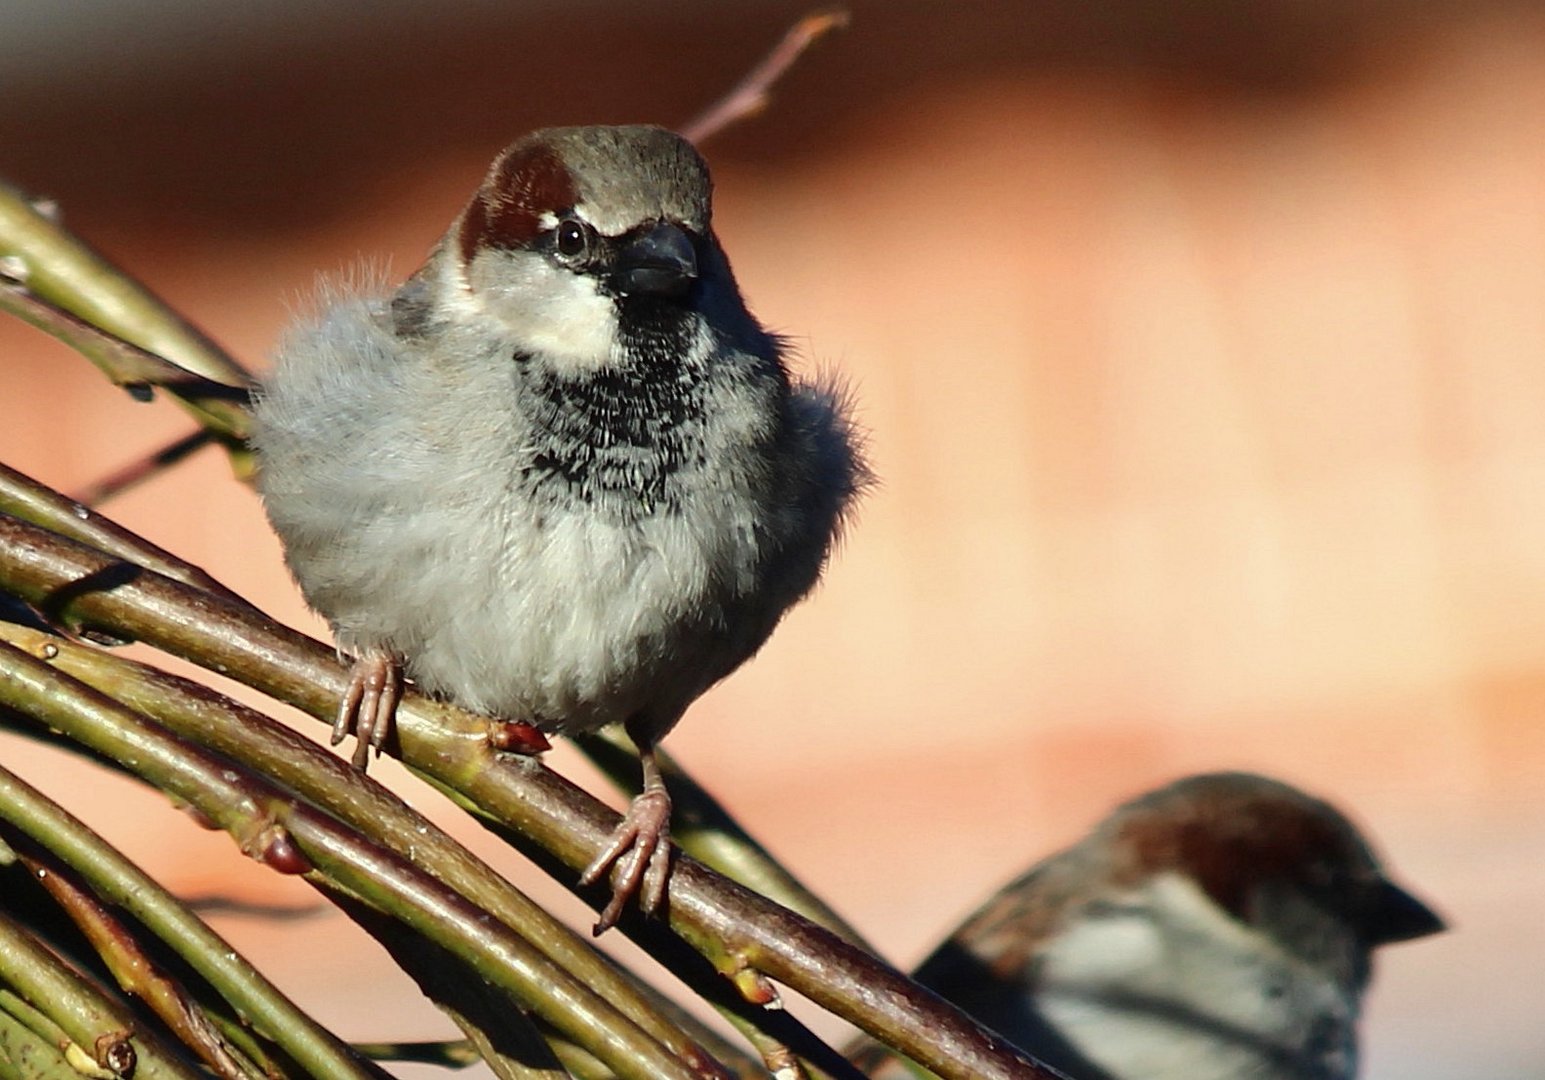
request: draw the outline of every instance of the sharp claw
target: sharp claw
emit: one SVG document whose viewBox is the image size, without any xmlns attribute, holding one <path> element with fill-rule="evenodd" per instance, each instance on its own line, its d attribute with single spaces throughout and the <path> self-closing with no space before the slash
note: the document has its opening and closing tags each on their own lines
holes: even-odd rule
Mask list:
<svg viewBox="0 0 1545 1080">
<path fill-rule="evenodd" d="M 592 928 L 592 935 L 597 937 L 615 925 L 620 917 L 627 898 L 622 893 L 614 893 L 611 899 L 598 918 Z"/>
<path fill-rule="evenodd" d="M 362 772 L 366 770 L 368 766 L 370 744 L 363 739 L 359 739 L 350 759 L 353 766 Z"/>
<path fill-rule="evenodd" d="M 625 821 L 612 836 L 606 846 L 585 869 L 580 878 L 580 884 L 588 886 L 597 883 L 632 842 L 632 835 Z M 614 887 L 611 898 L 592 927 L 592 936 L 598 936 L 616 924 L 629 895 L 619 887 Z"/>
</svg>

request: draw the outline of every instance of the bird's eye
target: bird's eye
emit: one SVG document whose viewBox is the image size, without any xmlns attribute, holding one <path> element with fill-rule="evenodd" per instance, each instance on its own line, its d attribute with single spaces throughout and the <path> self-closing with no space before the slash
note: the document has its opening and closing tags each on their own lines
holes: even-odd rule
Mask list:
<svg viewBox="0 0 1545 1080">
<path fill-rule="evenodd" d="M 571 258 L 582 254 L 588 245 L 587 229 L 583 223 L 571 218 L 559 223 L 556 233 L 556 246 L 560 254 Z"/>
</svg>

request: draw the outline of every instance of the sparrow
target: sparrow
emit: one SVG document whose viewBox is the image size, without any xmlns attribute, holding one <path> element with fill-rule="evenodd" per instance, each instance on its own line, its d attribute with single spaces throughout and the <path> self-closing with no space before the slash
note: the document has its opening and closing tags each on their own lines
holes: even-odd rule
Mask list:
<svg viewBox="0 0 1545 1080">
<path fill-rule="evenodd" d="M 813 589 L 857 496 L 870 480 L 846 393 L 830 381 L 799 381 L 790 374 L 785 344 L 750 314 L 711 223 L 711 182 L 706 163 L 684 138 L 655 126 L 601 126 L 540 129 L 506 148 L 423 266 L 393 293 L 325 287 L 319 308 L 287 331 L 254 408 L 259 493 L 300 591 L 355 660 L 332 740 L 357 733 L 356 766 L 387 741 L 404 673 L 420 690 L 482 713 L 566 735 L 622 723 L 641 755 L 643 789 L 581 878 L 592 884 L 614 867 L 613 894 L 595 930 L 612 925 L 632 895 L 652 914 L 667 896 L 670 801 L 653 752 L 691 703 L 759 650 L 787 609 Z"/>
<path fill-rule="evenodd" d="M 1356 1025 L 1375 947 L 1438 933 L 1445 925 L 1429 908 L 1388 878 L 1357 828 L 1336 808 L 1281 782 L 1258 775 L 1228 772 L 1190 776 L 1122 805 L 1075 846 L 1047 858 L 990 898 L 917 967 L 913 977 L 1042 1061 L 1077 1080 L 1351 1080 L 1358 1068 Z M 901 1075 L 875 1044 L 865 1044 L 853 1057 L 877 1076 Z"/>
</svg>

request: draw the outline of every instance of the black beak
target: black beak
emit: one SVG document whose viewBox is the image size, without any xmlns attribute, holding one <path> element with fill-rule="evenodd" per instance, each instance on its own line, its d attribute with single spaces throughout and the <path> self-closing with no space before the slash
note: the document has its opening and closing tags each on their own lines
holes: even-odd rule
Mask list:
<svg viewBox="0 0 1545 1080">
<path fill-rule="evenodd" d="M 612 277 L 612 283 L 617 292 L 626 295 L 642 294 L 678 298 L 685 296 L 698 276 L 696 255 L 692 239 L 681 227 L 667 222 L 661 222 L 646 229 L 619 251 Z"/>
<path fill-rule="evenodd" d="M 1365 929 L 1370 945 L 1380 945 L 1415 939 L 1444 931 L 1446 927 L 1442 919 L 1423 903 L 1406 891 L 1388 880 L 1381 880 L 1375 900 L 1367 919 Z"/>
</svg>

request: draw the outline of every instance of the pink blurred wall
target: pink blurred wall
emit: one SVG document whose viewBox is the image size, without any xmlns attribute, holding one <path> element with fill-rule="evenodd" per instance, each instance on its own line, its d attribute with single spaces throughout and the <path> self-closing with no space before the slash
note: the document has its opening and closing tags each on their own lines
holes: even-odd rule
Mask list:
<svg viewBox="0 0 1545 1080">
<path fill-rule="evenodd" d="M 667 745 L 761 837 L 901 963 L 914 959 L 983 893 L 1089 825 L 1117 799 L 1198 768 L 1244 767 L 1273 773 L 1341 803 L 1369 828 L 1398 875 L 1452 919 L 1453 933 L 1386 953 L 1371 1002 L 1366 1074 L 1371 1080 L 1538 1075 L 1545 1066 L 1545 945 L 1533 904 L 1545 883 L 1545 139 L 1545 21 L 1506 6 L 1344 42 L 1333 69 L 1252 82 L 1227 66 L 1073 55 L 974 62 L 969 40 L 911 80 L 884 7 L 861 8 L 853 30 L 821 46 L 769 114 L 730 135 L 716 155 L 719 229 L 755 308 L 807 354 L 853 379 L 882 480 L 818 596 L 794 613 L 761 656 L 697 706 Z M 297 213 L 263 196 L 263 156 L 235 143 L 252 131 L 186 104 L 197 139 L 178 140 L 176 116 L 138 120 L 139 151 L 171 162 L 130 161 L 106 99 L 2 123 L 32 186 L 66 194 L 65 217 L 256 367 L 312 276 L 367 255 L 409 272 L 505 138 L 542 121 L 678 118 L 718 91 L 785 20 L 764 9 L 700 80 L 678 72 L 635 113 L 623 87 L 471 121 L 458 113 L 415 155 L 413 124 L 376 158 L 338 155 L 325 124 L 272 160 Z M 170 406 L 137 407 L 64 350 L 8 320 L 0 323 L 0 460 L 69 490 L 186 430 Z M 255 500 L 208 454 L 110 505 L 109 512 L 291 620 L 316 629 L 288 583 Z M 266 956 L 287 986 L 358 1038 L 449 1032 L 373 949 L 321 914 L 293 924 L 224 919 L 221 928 Z M 161 803 L 80 773 L 39 748 L 4 740 L 0 754 L 182 887 L 304 905 L 308 894 L 241 861 L 227 841 L 178 826 Z M 223 153 L 241 162 L 224 200 L 208 191 Z M 294 128 L 308 97 L 291 88 L 283 115 L 263 114 Z M 535 872 L 470 836 L 525 886 Z M 346 966 L 323 970 L 311 960 L 323 938 Z M 584 918 L 555 888 L 535 891 Z M 584 774 L 563 748 L 554 764 Z"/>
</svg>

